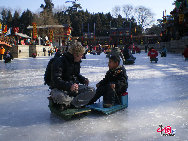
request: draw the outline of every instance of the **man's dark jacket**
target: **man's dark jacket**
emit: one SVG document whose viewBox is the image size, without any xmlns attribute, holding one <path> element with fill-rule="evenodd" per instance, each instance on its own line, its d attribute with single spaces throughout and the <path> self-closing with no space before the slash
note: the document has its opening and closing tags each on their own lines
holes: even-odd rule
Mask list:
<svg viewBox="0 0 188 141">
<path fill-rule="evenodd" d="M 52 89 L 56 88 L 60 90 L 66 91 L 70 91 L 71 86 L 75 83 L 79 83 L 84 84 L 85 76 L 84 78 L 81 74 L 80 76 L 80 65 L 81 61 L 79 62 L 74 62 L 74 56 L 68 52 L 62 56 L 55 59 L 51 66 L 51 80 L 52 80 L 50 85 L 50 89 Z"/>
<path fill-rule="evenodd" d="M 111 69 L 108 71 L 107 72 L 104 79 L 99 82 L 100 86 L 104 86 L 108 84 L 109 83 L 114 83 L 115 85 L 115 89 L 117 94 L 121 94 L 127 91 L 128 86 L 128 82 L 127 81 L 128 77 L 126 73 L 126 71 L 124 67 L 120 65 L 121 66 L 119 66 L 114 70 Z"/>
</svg>

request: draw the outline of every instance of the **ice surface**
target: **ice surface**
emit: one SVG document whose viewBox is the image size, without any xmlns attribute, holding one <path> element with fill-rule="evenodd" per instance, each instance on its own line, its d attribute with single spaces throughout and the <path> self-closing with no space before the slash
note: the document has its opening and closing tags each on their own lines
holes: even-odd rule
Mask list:
<svg viewBox="0 0 188 141">
<path fill-rule="evenodd" d="M 68 122 L 50 113 L 48 106 L 48 101 L 46 97 L 49 95 L 48 87 L 44 85 L 44 74 L 47 63 L 51 57 L 45 57 L 29 58 L 15 59 L 10 63 L 6 64 L 2 61 L 0 61 L 0 140 L 9 140 L 20 141 L 31 140 L 46 141 L 50 140 L 75 141 L 105 141 L 144 140 L 166 140 L 188 140 L 188 80 L 188 60 L 187 62 L 183 60 L 181 54 L 172 54 L 168 53 L 166 58 L 157 57 L 159 58 L 158 63 L 150 63 L 149 58 L 146 53 L 135 54 L 136 62 L 134 65 L 125 65 L 129 79 L 129 86 L 128 90 L 129 96 L 129 106 L 128 108 L 107 116 L 99 112 L 92 112 L 87 116 L 82 116 L 79 121 L 78 115 Z M 95 87 L 96 83 L 100 81 L 105 75 L 108 68 L 108 57 L 107 59 L 103 53 L 99 55 L 86 54 L 87 59 L 82 61 L 81 74 L 90 79 L 90 86 Z M 170 126 L 177 131 L 174 137 L 165 137 L 156 131 L 161 123 L 163 127 Z"/>
</svg>

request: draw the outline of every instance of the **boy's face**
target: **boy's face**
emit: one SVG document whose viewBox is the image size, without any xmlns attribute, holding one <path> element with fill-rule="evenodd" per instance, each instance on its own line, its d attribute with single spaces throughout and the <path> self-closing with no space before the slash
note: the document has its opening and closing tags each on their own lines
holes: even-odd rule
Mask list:
<svg viewBox="0 0 188 141">
<path fill-rule="evenodd" d="M 80 55 L 78 55 L 74 54 L 74 62 L 79 62 L 83 56 L 82 54 Z"/>
<path fill-rule="evenodd" d="M 119 63 L 118 62 L 116 63 L 112 60 L 110 58 L 108 63 L 109 69 L 116 69 L 118 67 Z"/>
</svg>

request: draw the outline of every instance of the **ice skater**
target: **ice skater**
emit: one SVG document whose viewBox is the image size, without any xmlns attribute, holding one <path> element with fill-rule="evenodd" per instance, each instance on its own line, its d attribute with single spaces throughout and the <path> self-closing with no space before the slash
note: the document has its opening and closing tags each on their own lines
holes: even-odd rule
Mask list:
<svg viewBox="0 0 188 141">
<path fill-rule="evenodd" d="M 109 108 L 114 105 L 115 101 L 115 96 L 119 94 L 121 94 L 127 91 L 128 85 L 128 81 L 127 83 L 128 77 L 126 73 L 126 71 L 124 67 L 124 66 L 119 65 L 120 61 L 120 58 L 116 56 L 111 56 L 110 58 L 109 56 L 109 61 L 108 63 L 109 69 L 106 74 L 105 77 L 105 78 L 98 83 L 96 85 L 97 88 L 96 93 L 94 97 L 89 103 L 90 104 L 94 104 L 102 95 L 103 97 L 103 107 L 105 108 Z"/>
</svg>

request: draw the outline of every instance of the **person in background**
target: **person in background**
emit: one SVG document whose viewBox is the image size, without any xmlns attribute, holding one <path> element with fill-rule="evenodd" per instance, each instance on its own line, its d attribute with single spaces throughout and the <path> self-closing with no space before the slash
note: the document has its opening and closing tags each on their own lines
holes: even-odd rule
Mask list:
<svg viewBox="0 0 188 141">
<path fill-rule="evenodd" d="M 5 63 L 11 62 L 11 58 L 13 61 L 13 57 L 11 53 L 10 54 L 10 50 L 6 50 L 8 51 L 4 53 L 4 57 Z"/>
<path fill-rule="evenodd" d="M 131 63 L 135 63 L 134 62 L 136 59 L 137 58 L 133 56 L 131 52 L 128 48 L 128 45 L 126 45 L 123 51 L 123 55 L 126 62 L 127 61 Z"/>
<path fill-rule="evenodd" d="M 166 57 L 167 50 L 165 46 L 163 46 L 162 49 L 161 53 L 160 51 L 161 57 Z"/>
<path fill-rule="evenodd" d="M 158 52 L 152 47 L 149 49 L 148 56 L 150 56 L 150 60 L 152 58 L 156 58 L 158 56 Z"/>
<path fill-rule="evenodd" d="M 183 53 L 181 54 L 184 55 L 185 58 L 188 58 L 188 45 L 185 45 L 186 48 L 185 49 Z"/>
<path fill-rule="evenodd" d="M 3 59 L 5 52 L 5 48 L 4 50 L 3 46 L 1 46 L 0 53 L 0 60 L 4 60 Z"/>
</svg>

